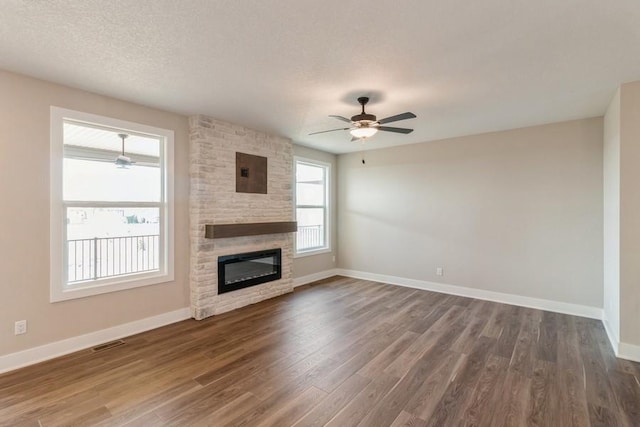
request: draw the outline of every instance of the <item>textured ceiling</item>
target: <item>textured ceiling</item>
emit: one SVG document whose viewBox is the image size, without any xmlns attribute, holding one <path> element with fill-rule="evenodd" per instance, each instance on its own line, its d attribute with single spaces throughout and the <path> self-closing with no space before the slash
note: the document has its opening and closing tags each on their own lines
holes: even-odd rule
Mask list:
<svg viewBox="0 0 640 427">
<path fill-rule="evenodd" d="M 347 131 L 308 136 L 310 132 L 340 127 L 341 122 L 327 117 L 330 113 L 349 117 L 358 112 L 357 96 L 368 95 L 373 99 L 367 110 L 379 118 L 412 110 L 419 118 L 393 124 L 416 128 L 411 135 L 380 133 L 367 142 L 369 149 L 579 118 L 602 115 L 617 85 L 640 78 L 640 0 L 482 0 L 363 1 L 253 0 L 2 0 L 0 8 L 0 68 L 183 114 L 200 113 L 291 138 L 295 142 L 338 153 L 359 150 L 359 143 L 350 143 Z"/>
</svg>

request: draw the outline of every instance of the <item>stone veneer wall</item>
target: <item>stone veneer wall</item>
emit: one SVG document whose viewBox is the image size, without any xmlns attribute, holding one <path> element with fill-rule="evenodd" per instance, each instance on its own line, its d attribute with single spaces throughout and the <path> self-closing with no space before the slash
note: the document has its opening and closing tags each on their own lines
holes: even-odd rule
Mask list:
<svg viewBox="0 0 640 427">
<path fill-rule="evenodd" d="M 292 172 L 293 149 L 291 140 L 255 131 L 200 115 L 190 118 L 190 265 L 191 309 L 193 318 L 200 319 L 251 304 L 292 291 L 293 233 L 218 239 L 205 239 L 205 224 L 217 224 L 286 221 L 293 221 Z M 220 295 L 217 291 L 217 256 L 268 249 L 282 248 L 282 279 Z M 268 194 L 235 193 L 235 155 L 236 151 L 268 158 Z"/>
</svg>

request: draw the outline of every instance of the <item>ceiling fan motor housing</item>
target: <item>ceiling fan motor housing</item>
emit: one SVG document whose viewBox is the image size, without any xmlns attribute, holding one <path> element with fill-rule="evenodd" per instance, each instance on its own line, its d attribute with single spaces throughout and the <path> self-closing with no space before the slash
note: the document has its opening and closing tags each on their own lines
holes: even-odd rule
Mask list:
<svg viewBox="0 0 640 427">
<path fill-rule="evenodd" d="M 377 119 L 375 115 L 365 113 L 365 106 L 369 101 L 369 97 L 359 97 L 358 100 L 362 107 L 362 113 L 358 114 L 351 117 L 351 121 L 356 123 L 359 127 L 365 127 L 377 121 Z"/>
<path fill-rule="evenodd" d="M 351 117 L 351 121 L 356 122 L 366 122 L 364 123 L 371 122 L 376 122 L 376 116 L 371 114 L 363 113 L 361 114 L 355 115 Z"/>
</svg>

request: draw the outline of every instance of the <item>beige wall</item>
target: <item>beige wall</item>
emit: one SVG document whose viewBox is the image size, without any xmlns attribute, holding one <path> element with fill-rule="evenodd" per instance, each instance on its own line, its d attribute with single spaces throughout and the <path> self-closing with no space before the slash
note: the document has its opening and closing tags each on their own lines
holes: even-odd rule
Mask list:
<svg viewBox="0 0 640 427">
<path fill-rule="evenodd" d="M 331 252 L 315 255 L 294 258 L 293 269 L 293 277 L 297 278 L 329 270 L 334 268 L 337 264 L 333 261 L 338 252 L 337 223 L 337 178 L 336 155 L 294 144 L 294 156 L 298 156 L 331 164 L 331 169 L 332 173 L 331 180 L 331 199 L 330 201 L 332 214 L 330 220 Z"/>
<path fill-rule="evenodd" d="M 603 288 L 604 304 L 604 319 L 610 331 L 615 335 L 614 339 L 619 341 L 620 333 L 620 295 L 619 291 L 620 277 L 620 91 L 617 90 L 607 110 L 604 119 L 603 165 L 604 249 L 604 258 L 603 262 L 604 278 Z"/>
<path fill-rule="evenodd" d="M 6 72 L 0 70 L 0 194 L 2 198 L 0 215 L 0 355 L 6 354 L 183 308 L 189 306 L 188 273 L 188 149 L 187 118 L 181 116 Z M 49 117 L 51 105 L 175 130 L 175 282 L 57 303 L 49 303 Z M 29 329 L 27 335 L 13 336 L 13 323 L 21 319 L 27 319 Z"/>
<path fill-rule="evenodd" d="M 366 153 L 366 165 L 362 165 L 359 153 L 338 156 L 339 191 L 338 202 L 340 268 L 462 286 L 602 308 L 603 252 L 602 174 L 603 118 L 594 118 L 371 151 Z M 444 277 L 435 275 L 437 266 L 444 267 Z"/>
<path fill-rule="evenodd" d="M 632 83 L 625 84 L 620 87 L 620 196 L 620 341 L 629 344 L 640 346 L 640 81 Z"/>
</svg>

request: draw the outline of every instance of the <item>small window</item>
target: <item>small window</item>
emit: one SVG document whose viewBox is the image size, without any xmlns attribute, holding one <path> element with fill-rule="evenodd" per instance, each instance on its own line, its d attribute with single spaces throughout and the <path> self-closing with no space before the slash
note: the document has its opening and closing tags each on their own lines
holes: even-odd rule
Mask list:
<svg viewBox="0 0 640 427">
<path fill-rule="evenodd" d="M 329 187 L 330 165 L 322 162 L 299 158 L 295 158 L 295 175 L 296 217 L 298 228 L 296 236 L 296 255 L 301 256 L 330 251 L 329 232 Z"/>
<path fill-rule="evenodd" d="M 173 259 L 172 247 L 173 231 L 172 178 L 173 131 L 52 107 L 51 122 L 51 301 L 58 301 L 164 282 L 173 280 Z"/>
</svg>

